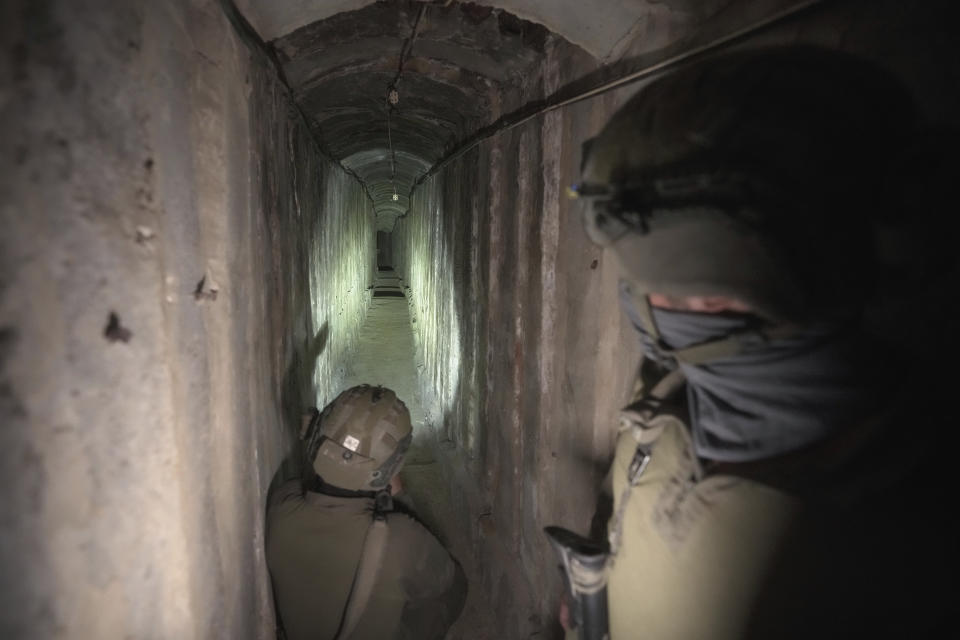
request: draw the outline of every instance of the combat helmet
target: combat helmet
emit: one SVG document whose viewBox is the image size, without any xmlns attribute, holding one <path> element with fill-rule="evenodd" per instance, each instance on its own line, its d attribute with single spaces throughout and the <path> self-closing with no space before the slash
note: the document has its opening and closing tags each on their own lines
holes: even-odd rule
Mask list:
<svg viewBox="0 0 960 640">
<path fill-rule="evenodd" d="M 412 439 L 412 427 L 408 409 L 392 390 L 368 385 L 359 385 L 346 390 L 324 408 L 317 418 L 306 427 L 300 437 L 304 440 L 307 461 L 324 484 L 348 491 L 381 491 L 400 469 Z"/>
<path fill-rule="evenodd" d="M 612 117 L 599 136 L 585 145 L 581 183 L 574 189 L 587 204 L 582 209 L 586 231 L 595 242 L 612 248 L 636 291 L 681 296 L 723 296 L 738 299 L 773 321 L 801 322 L 869 295 L 872 283 L 872 223 L 895 215 L 887 189 L 897 178 L 889 173 L 890 162 L 907 145 L 915 122 L 911 99 L 892 76 L 868 62 L 840 52 L 795 46 L 737 51 L 692 63 L 645 86 Z"/>
</svg>

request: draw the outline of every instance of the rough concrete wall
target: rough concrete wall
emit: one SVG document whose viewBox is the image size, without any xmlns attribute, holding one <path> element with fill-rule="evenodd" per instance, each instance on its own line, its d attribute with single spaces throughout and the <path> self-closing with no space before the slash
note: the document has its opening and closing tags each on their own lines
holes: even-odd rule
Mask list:
<svg viewBox="0 0 960 640">
<path fill-rule="evenodd" d="M 641 87 L 635 85 L 547 115 L 486 142 L 424 184 L 413 196 L 410 214 L 398 226 L 396 255 L 410 290 L 422 360 L 421 387 L 439 434 L 453 484 L 464 497 L 459 517 L 485 572 L 482 585 L 499 613 L 502 637 L 560 637 L 555 617 L 559 587 L 555 561 L 540 531 L 545 524 L 560 524 L 586 534 L 613 441 L 615 411 L 624 400 L 639 352 L 635 338 L 617 309 L 616 284 L 619 274 L 613 256 L 589 244 L 581 229 L 578 205 L 562 196 L 564 187 L 578 180 L 581 144 L 597 133 L 612 113 Z M 806 42 L 842 48 L 871 57 L 895 71 L 914 92 L 926 117 L 935 122 L 957 124 L 957 63 L 945 64 L 953 48 L 944 27 L 945 4 L 926 13 L 886 0 L 881 3 L 847 3 L 815 12 L 739 45 Z M 789 3 L 772 0 L 710 16 L 707 23 L 698 25 L 666 15 L 626 47 L 625 66 L 638 65 L 731 32 Z M 529 78 L 530 93 L 549 93 L 596 70 L 595 62 L 563 42 L 548 48 L 539 77 Z"/>
<path fill-rule="evenodd" d="M 372 202 L 358 181 L 328 160 L 319 161 L 312 143 L 310 152 L 292 157 L 290 166 L 308 186 L 307 200 L 301 199 L 297 206 L 311 226 L 305 245 L 309 262 L 309 278 L 292 277 L 293 291 L 304 291 L 304 284 L 309 281 L 309 296 L 312 306 L 311 321 L 302 335 L 293 338 L 302 340 L 302 346 L 294 345 L 290 357 L 301 362 L 304 374 L 296 377 L 303 385 L 297 402 L 284 402 L 284 406 L 295 417 L 311 399 L 317 407 L 323 407 L 340 392 L 372 297 L 376 274 L 376 220 Z M 307 144 L 298 126 L 298 140 Z M 309 385 L 311 372 L 313 385 Z"/>
<path fill-rule="evenodd" d="M 462 284 L 456 277 L 454 254 L 457 248 L 452 237 L 456 229 L 458 216 L 443 217 L 441 211 L 449 212 L 453 209 L 444 198 L 444 186 L 459 196 L 462 185 L 455 180 L 442 181 L 434 178 L 427 181 L 416 195 L 416 201 L 411 206 L 412 214 L 399 223 L 397 231 L 408 241 L 394 252 L 402 271 L 405 285 L 409 287 L 408 296 L 415 339 L 418 372 L 425 383 L 422 389 L 422 400 L 428 422 L 437 426 L 444 424 L 444 416 L 453 410 L 460 384 L 462 348 L 461 342 Z"/>
<path fill-rule="evenodd" d="M 564 185 L 573 182 L 578 163 L 576 138 L 584 128 L 597 128 L 603 115 L 586 108 L 573 119 L 557 114 L 498 136 L 444 169 L 414 193 L 410 214 L 397 225 L 395 257 L 410 291 L 425 408 L 438 431 L 441 453 L 461 500 L 458 524 L 472 539 L 484 589 L 498 615 L 502 638 L 556 633 L 553 610 L 560 588 L 555 564 L 542 533 L 543 526 L 560 523 L 585 531 L 595 510 L 596 488 L 606 467 L 615 410 L 624 396 L 637 351 L 616 306 L 616 267 L 605 253 L 589 244 L 568 202 L 560 197 Z M 566 59 L 545 58 L 542 78 L 530 78 L 530 93 L 559 84 L 561 67 L 569 76 L 593 68 L 589 57 L 568 45 L 561 45 Z M 518 102 L 521 96 L 505 96 L 505 101 Z"/>
<path fill-rule="evenodd" d="M 299 406 L 329 397 L 338 383 L 337 359 L 348 351 L 367 304 L 374 250 L 371 207 L 357 184 L 322 159 L 291 116 L 288 102 L 270 72 L 236 39 L 216 2 L 12 2 L 3 4 L 0 163 L 0 421 L 2 600 L 0 635 L 6 638 L 271 638 L 274 624 L 262 551 L 263 500 L 272 477 L 290 448 Z"/>
</svg>

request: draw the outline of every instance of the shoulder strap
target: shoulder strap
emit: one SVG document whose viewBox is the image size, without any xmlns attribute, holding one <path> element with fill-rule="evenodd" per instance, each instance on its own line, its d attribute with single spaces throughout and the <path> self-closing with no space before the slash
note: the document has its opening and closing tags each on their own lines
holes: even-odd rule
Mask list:
<svg viewBox="0 0 960 640">
<path fill-rule="evenodd" d="M 368 604 L 381 567 L 388 536 L 386 514 L 377 511 L 367 532 L 364 541 L 350 594 L 348 598 L 340 628 L 336 636 L 336 640 L 345 640 L 351 636 Z"/>
</svg>

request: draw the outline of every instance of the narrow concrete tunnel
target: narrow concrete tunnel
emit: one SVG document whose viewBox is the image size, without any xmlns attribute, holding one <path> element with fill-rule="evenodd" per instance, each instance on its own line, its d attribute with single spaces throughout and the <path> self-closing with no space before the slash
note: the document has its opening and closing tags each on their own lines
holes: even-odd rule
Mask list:
<svg viewBox="0 0 960 640">
<path fill-rule="evenodd" d="M 462 562 L 470 582 L 469 602 L 450 639 L 563 637 L 556 615 L 562 580 L 541 529 L 549 523 L 589 531 L 616 434 L 615 417 L 630 390 L 640 347 L 617 305 L 618 268 L 609 254 L 589 242 L 565 187 L 578 181 L 582 146 L 638 88 L 693 52 L 803 42 L 856 52 L 893 71 L 907 85 L 929 123 L 959 125 L 958 72 L 949 2 L 746 0 L 438 0 L 433 2 L 348 0 L 7 1 L 2 7 L 0 318 L 0 484 L 5 512 L 0 529 L 3 578 L 0 635 L 6 638 L 274 638 L 276 619 L 264 556 L 264 511 L 270 486 L 295 473 L 299 416 L 306 407 L 322 407 L 348 385 L 365 382 L 393 387 L 412 409 L 415 441 L 404 478 L 416 509 Z"/>
</svg>

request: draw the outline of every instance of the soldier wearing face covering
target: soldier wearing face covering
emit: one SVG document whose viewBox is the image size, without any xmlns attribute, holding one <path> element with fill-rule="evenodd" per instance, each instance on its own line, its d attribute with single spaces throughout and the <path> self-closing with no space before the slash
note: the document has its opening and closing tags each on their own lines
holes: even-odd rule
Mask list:
<svg viewBox="0 0 960 640">
<path fill-rule="evenodd" d="M 613 512 L 608 528 L 610 553 L 606 568 L 611 639 L 939 637 L 947 613 L 955 606 L 955 530 L 950 528 L 930 421 L 899 336 L 873 336 L 864 315 L 883 283 L 877 280 L 883 258 L 876 245 L 877 230 L 904 215 L 892 167 L 910 145 L 916 121 L 910 98 L 888 74 L 852 56 L 809 48 L 785 48 L 736 52 L 693 64 L 648 85 L 618 111 L 587 149 L 579 192 L 587 232 L 595 242 L 612 249 L 622 268 L 621 304 L 640 337 L 645 352 L 632 402 L 624 409 L 611 473 Z"/>
</svg>

